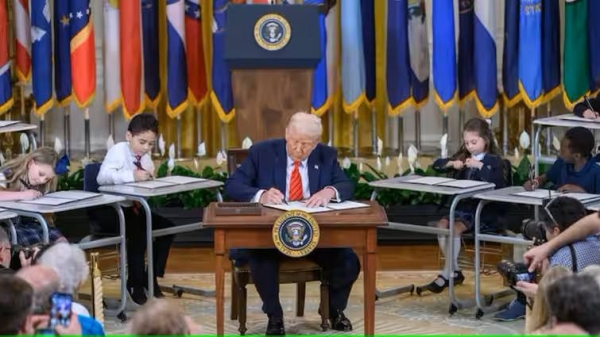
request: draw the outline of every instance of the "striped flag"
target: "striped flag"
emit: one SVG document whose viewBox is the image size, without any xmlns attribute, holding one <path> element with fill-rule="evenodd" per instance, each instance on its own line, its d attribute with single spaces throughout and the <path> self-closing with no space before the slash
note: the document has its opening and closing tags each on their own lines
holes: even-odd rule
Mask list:
<svg viewBox="0 0 600 337">
<path fill-rule="evenodd" d="M 187 52 L 187 75 L 190 97 L 193 104 L 200 106 L 205 100 L 207 96 L 207 78 L 205 60 L 205 54 L 203 42 L 202 21 L 202 9 L 199 0 L 186 0 L 185 5 L 185 44 Z"/>
<path fill-rule="evenodd" d="M 537 108 L 542 103 L 543 93 L 542 62 L 542 0 L 521 0 L 519 31 L 519 87 L 525 103 L 531 109 Z"/>
<path fill-rule="evenodd" d="M 0 114 L 3 114 L 11 108 L 13 104 L 12 90 L 10 76 L 10 64 L 8 48 L 8 17 L 6 0 L 0 0 Z"/>
<path fill-rule="evenodd" d="M 594 93 L 593 95 L 600 90 L 600 47 L 597 42 L 600 41 L 600 20 L 598 20 L 597 15 L 600 11 L 600 1 L 589 1 L 587 14 L 588 18 L 588 37 L 591 42 L 589 45 L 589 56 L 590 66 L 589 70 L 590 74 L 590 91 Z M 552 5 L 547 5 L 551 8 L 558 7 L 557 3 Z M 559 21 L 555 18 L 555 24 L 559 25 Z M 547 0 L 544 2 L 552 2 Z"/>
<path fill-rule="evenodd" d="M 345 0 L 341 4 L 341 73 L 343 104 L 344 112 L 351 113 L 355 112 L 365 99 L 366 81 L 366 74 L 362 30 L 361 4 L 359 0 Z"/>
<path fill-rule="evenodd" d="M 480 114 L 485 118 L 489 118 L 498 110 L 497 71 L 495 35 L 495 17 L 494 2 L 486 0 L 475 0 L 474 43 L 474 63 L 475 75 L 476 105 Z"/>
<path fill-rule="evenodd" d="M 328 109 L 330 109 L 335 95 L 338 89 L 339 81 L 339 66 L 340 62 L 339 58 L 340 42 L 339 36 L 340 32 L 339 26 L 340 22 L 339 18 L 340 12 L 339 10 L 340 6 L 336 1 L 328 1 L 331 7 L 330 7 L 325 19 L 326 31 L 326 52 L 327 74 L 327 103 L 322 107 L 323 112 Z M 333 109 L 331 109 L 329 113 L 333 113 Z"/>
<path fill-rule="evenodd" d="M 70 20 L 71 42 L 70 48 L 71 52 L 71 66 L 73 93 L 78 106 L 82 108 L 87 107 L 91 102 L 94 96 L 96 83 L 95 52 L 95 44 L 91 9 L 89 8 L 90 0 L 70 0 L 69 6 L 71 11 Z"/>
<path fill-rule="evenodd" d="M 185 13 L 184 0 L 167 0 L 167 90 L 168 100 L 167 111 L 170 117 L 174 118 L 181 114 L 187 108 L 188 102 L 188 90 L 187 67 L 185 37 Z"/>
<path fill-rule="evenodd" d="M 229 123 L 235 116 L 235 111 L 233 105 L 233 100 L 230 69 L 224 59 L 225 43 L 225 29 L 228 0 L 213 0 L 213 44 L 212 67 L 212 84 L 211 101 L 213 106 L 222 122 Z"/>
<path fill-rule="evenodd" d="M 363 46 L 365 69 L 365 91 L 366 101 L 370 106 L 375 99 L 376 93 L 376 69 L 375 50 L 376 46 L 375 35 L 375 19 L 374 6 L 375 8 L 374 0 L 361 0 L 361 12 L 362 30 Z"/>
<path fill-rule="evenodd" d="M 414 101 L 411 93 L 410 76 L 410 62 L 408 38 L 408 5 L 407 0 L 387 0 L 386 57 L 386 81 L 388 104 L 388 113 L 393 116 L 400 114 L 407 107 L 413 105 Z"/>
<path fill-rule="evenodd" d="M 104 0 L 104 55 L 103 59 L 104 63 L 104 69 L 111 69 L 111 71 L 104 71 L 104 81 L 105 107 L 108 113 L 112 113 L 116 109 L 122 104 L 121 93 L 121 82 L 120 78 L 121 74 L 120 56 L 120 39 L 119 5 L 118 0 Z"/>
<path fill-rule="evenodd" d="M 587 17 L 588 5 L 587 0 L 567 0 L 565 7 L 564 40 L 563 53 L 563 98 L 566 108 L 572 111 L 573 105 L 584 97 L 589 92 L 589 70 L 590 66 L 588 44 L 588 15 Z"/>
<path fill-rule="evenodd" d="M 16 46 L 15 44 L 16 73 L 18 78 L 21 83 L 27 83 L 31 78 L 31 28 L 29 10 L 29 0 L 13 0 L 15 29 L 15 38 Z"/>
<path fill-rule="evenodd" d="M 313 86 L 311 102 L 311 113 L 321 116 L 328 108 L 328 80 L 327 57 L 327 53 L 326 22 L 325 13 L 321 12 L 319 15 L 319 19 L 321 54 L 321 59 L 314 70 L 313 77 Z M 304 4 L 311 5 L 322 5 L 324 4 L 323 0 L 305 0 Z"/>
<path fill-rule="evenodd" d="M 458 53 L 458 77 L 459 99 L 460 103 L 463 104 L 475 96 L 474 62 L 473 58 L 474 54 L 474 0 L 461 0 L 459 3 L 459 30 Z"/>
<path fill-rule="evenodd" d="M 159 45 L 159 32 L 158 9 L 158 0 L 142 0 L 141 7 L 141 13 L 143 44 L 143 71 L 146 107 L 150 109 L 155 109 L 158 105 L 160 97 L 160 92 Z"/>
<path fill-rule="evenodd" d="M 555 0 L 542 0 L 542 56 L 543 72 L 542 72 L 544 92 L 544 101 L 548 102 L 555 97 L 561 92 L 561 71 L 560 62 L 561 58 L 560 37 L 560 15 L 559 2 Z M 599 4 L 596 0 L 595 4 Z"/>
<path fill-rule="evenodd" d="M 410 60 L 410 75 L 412 91 L 412 96 L 417 107 L 420 107 L 426 103 L 429 95 L 430 62 L 426 14 L 425 0 L 409 0 L 408 5 L 408 40 Z"/>
<path fill-rule="evenodd" d="M 57 102 L 59 106 L 65 106 L 70 103 L 72 90 L 71 77 L 70 42 L 69 13 L 69 0 L 54 0 L 54 20 L 53 24 L 54 28 L 54 71 L 55 93 Z"/>
<path fill-rule="evenodd" d="M 31 0 L 31 26 L 32 48 L 32 75 L 33 93 L 35 102 L 35 106 L 34 110 L 37 115 L 44 115 L 53 105 L 54 101 L 53 97 L 52 72 L 52 37 L 51 16 L 49 0 Z"/>
<path fill-rule="evenodd" d="M 520 0 L 505 0 L 504 42 L 503 53 L 502 78 L 503 84 L 503 95 L 504 103 L 506 108 L 511 108 L 521 101 L 521 94 L 519 90 L 519 62 L 518 58 L 519 40 L 519 20 L 514 19 L 519 17 L 520 7 Z"/>
<path fill-rule="evenodd" d="M 141 1 L 127 1 L 121 0 L 119 4 L 120 64 L 121 68 L 120 73 L 123 111 L 126 118 L 130 118 L 143 111 L 145 106 L 143 98 L 144 96 L 144 75 L 143 70 L 141 20 Z"/>
<path fill-rule="evenodd" d="M 433 56 L 433 78 L 436 102 L 444 114 L 454 104 L 457 95 L 456 80 L 456 58 L 454 16 L 453 0 L 437 0 L 432 2 Z"/>
</svg>

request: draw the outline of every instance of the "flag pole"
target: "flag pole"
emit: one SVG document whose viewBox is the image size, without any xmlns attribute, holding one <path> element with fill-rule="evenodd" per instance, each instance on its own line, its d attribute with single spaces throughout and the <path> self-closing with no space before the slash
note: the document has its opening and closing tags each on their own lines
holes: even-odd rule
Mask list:
<svg viewBox="0 0 600 337">
<path fill-rule="evenodd" d="M 21 108 L 21 120 L 22 122 L 26 122 L 25 104 L 24 93 L 25 93 L 24 89 L 24 85 L 20 85 L 21 97 L 20 96 Z"/>
<path fill-rule="evenodd" d="M 226 124 L 222 121 L 221 120 L 220 126 L 221 130 L 220 135 L 221 149 L 220 151 L 224 154 L 226 154 Z"/>
<path fill-rule="evenodd" d="M 85 156 L 88 160 L 89 159 L 91 155 L 90 136 L 90 128 L 89 111 L 89 107 L 86 107 L 84 111 L 84 125 L 85 145 Z"/>
<path fill-rule="evenodd" d="M 443 134 L 448 134 L 448 127 L 449 129 L 448 122 L 448 115 L 445 113 L 444 112 L 442 124 L 443 130 Z M 462 127 L 461 128 L 462 130 Z"/>
<path fill-rule="evenodd" d="M 547 128 L 546 131 L 546 155 L 550 155 L 552 143 L 552 128 Z M 551 117 L 552 113 L 551 109 L 551 105 L 549 101 L 547 104 L 547 117 Z M 534 136 L 533 134 L 532 137 Z"/>
<path fill-rule="evenodd" d="M 42 114 L 40 117 L 39 125 L 40 131 L 40 142 L 42 147 L 46 146 L 45 145 L 45 114 Z"/>
<path fill-rule="evenodd" d="M 508 138 L 508 107 L 504 106 L 501 111 L 502 123 L 503 144 L 503 154 L 505 157 L 508 156 L 508 143 L 509 145 Z"/>
<path fill-rule="evenodd" d="M 197 145 L 199 146 L 202 141 L 202 116 L 201 114 L 202 108 L 194 107 L 195 114 L 196 118 L 196 131 Z"/>
<path fill-rule="evenodd" d="M 462 130 L 465 123 L 465 110 L 463 109 L 459 109 L 459 120 L 458 137 L 459 143 L 463 136 L 462 134 Z"/>
<path fill-rule="evenodd" d="M 359 153 L 358 145 L 359 147 L 358 138 L 358 112 L 354 110 L 353 117 L 354 115 L 353 122 L 353 147 L 354 157 L 358 159 Z"/>
<path fill-rule="evenodd" d="M 535 138 L 535 127 L 534 123 L 533 123 L 536 117 L 536 108 L 532 108 L 534 109 L 531 109 L 531 130 L 530 139 L 532 140 L 531 143 L 531 153 L 534 158 L 537 154 L 534 153 L 535 145 L 534 146 L 535 141 L 534 136 Z"/>
<path fill-rule="evenodd" d="M 328 117 L 328 141 L 332 147 L 333 145 L 334 147 L 334 139 L 333 141 L 334 135 L 334 123 L 333 108 L 330 108 L 328 112 L 327 111 Z"/>
<path fill-rule="evenodd" d="M 398 154 L 403 154 L 404 152 L 404 123 L 402 115 L 399 114 L 397 118 L 398 120 Z"/>
<path fill-rule="evenodd" d="M 153 155 L 155 157 L 160 157 L 159 145 L 158 138 L 155 142 L 153 152 L 154 152 Z M 159 119 L 158 112 L 158 107 L 154 107 L 153 112 L 154 115 L 157 120 Z M 159 124 L 160 126 L 160 123 Z M 113 136 L 114 138 L 114 135 Z"/>
<path fill-rule="evenodd" d="M 372 148 L 372 152 L 373 154 L 377 154 L 377 131 L 376 126 L 377 128 L 376 110 L 374 106 L 373 106 L 371 114 L 371 134 Z"/>
<path fill-rule="evenodd" d="M 181 146 L 181 118 L 179 114 L 176 118 L 176 143 L 177 155 L 176 153 L 177 159 L 181 159 L 182 155 Z"/>
<path fill-rule="evenodd" d="M 69 157 L 70 155 L 70 112 L 69 110 L 70 106 L 68 105 L 64 107 L 63 106 L 63 111 L 64 115 L 63 122 L 64 139 L 65 145 L 65 152 Z"/>
<path fill-rule="evenodd" d="M 415 109 L 415 145 L 417 149 L 417 150 L 421 151 L 421 113 L 419 109 Z"/>
<path fill-rule="evenodd" d="M 115 134 L 115 113 L 113 110 L 113 112 L 109 114 L 109 136 L 110 134 L 113 138 L 114 140 Z"/>
</svg>

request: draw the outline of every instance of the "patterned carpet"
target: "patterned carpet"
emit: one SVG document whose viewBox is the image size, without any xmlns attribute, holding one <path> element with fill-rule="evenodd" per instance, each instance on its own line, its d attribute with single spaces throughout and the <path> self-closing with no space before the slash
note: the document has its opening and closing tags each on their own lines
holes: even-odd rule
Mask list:
<svg viewBox="0 0 600 337">
<path fill-rule="evenodd" d="M 508 322 L 497 322 L 492 319 L 492 314 L 485 315 L 482 319 L 476 320 L 474 316 L 475 309 L 461 310 L 452 316 L 448 315 L 448 292 L 436 295 L 428 293 L 421 296 L 406 294 L 379 300 L 376 305 L 376 334 L 403 334 L 410 335 L 433 334 L 521 334 L 524 329 L 524 321 Z M 321 332 L 319 327 L 320 319 L 317 312 L 318 304 L 318 283 L 307 284 L 305 317 L 295 317 L 295 285 L 281 285 L 281 300 L 284 308 L 286 332 L 290 334 L 336 334 L 336 331 Z M 215 299 L 184 294 L 182 298 L 167 296 L 170 301 L 175 301 L 181 305 L 187 314 L 204 327 L 204 332 L 208 334 L 216 334 Z M 380 290 L 395 286 L 410 284 L 423 284 L 437 276 L 437 271 L 404 272 L 378 272 L 377 283 Z M 264 334 L 267 321 L 261 310 L 261 302 L 253 286 L 248 288 L 247 334 Z M 171 274 L 160 281 L 162 286 L 176 285 L 199 287 L 205 289 L 214 289 L 214 277 L 210 274 Z M 354 286 L 349 305 L 345 313 L 354 325 L 354 330 L 351 334 L 363 334 L 362 277 Z M 230 298 L 229 275 L 227 273 L 226 284 L 225 333 L 237 335 L 238 323 L 229 319 Z M 126 334 L 126 325 L 115 318 L 106 317 L 105 322 L 106 334 Z M 482 290 L 486 293 L 501 289 L 501 281 L 499 275 L 483 276 Z M 472 274 L 466 273 L 466 284 L 457 288 L 458 298 L 465 298 L 473 293 Z M 117 296 L 118 281 L 104 280 L 105 296 Z"/>
</svg>

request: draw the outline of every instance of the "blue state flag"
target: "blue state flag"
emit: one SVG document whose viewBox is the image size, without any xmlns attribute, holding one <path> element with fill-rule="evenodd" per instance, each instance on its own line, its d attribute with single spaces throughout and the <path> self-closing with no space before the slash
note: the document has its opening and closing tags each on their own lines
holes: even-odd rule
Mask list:
<svg viewBox="0 0 600 337">
<path fill-rule="evenodd" d="M 475 11 L 474 30 L 474 59 L 476 102 L 477 109 L 482 117 L 489 118 L 497 112 L 498 106 L 497 71 L 496 46 L 495 39 L 495 2 L 487 0 L 475 0 L 474 7 Z"/>
<path fill-rule="evenodd" d="M 561 93 L 561 61 L 560 30 L 561 28 L 559 2 L 555 0 L 542 0 L 542 55 L 543 73 L 542 71 L 544 94 L 544 101 L 548 102 Z M 600 38 L 600 34 L 596 37 Z M 595 3 L 598 4 L 597 0 Z"/>
<path fill-rule="evenodd" d="M 473 0 L 461 0 L 459 3 L 459 30 L 458 53 L 458 78 L 459 98 L 461 105 L 470 99 L 474 97 L 475 91 L 474 64 L 474 16 L 474 4 Z"/>
<path fill-rule="evenodd" d="M 212 83 L 211 101 L 221 121 L 228 124 L 235 116 L 235 111 L 233 105 L 233 99 L 231 77 L 230 70 L 224 58 L 225 46 L 225 28 L 227 12 L 227 7 L 230 0 L 213 0 L 213 28 Z"/>
<path fill-rule="evenodd" d="M 407 0 L 387 0 L 386 55 L 386 81 L 388 104 L 388 113 L 393 116 L 396 116 L 406 108 L 414 104 L 414 101 L 411 93 L 410 74 L 410 65 L 408 43 L 408 7 Z"/>
<path fill-rule="evenodd" d="M 366 76 L 362 30 L 361 4 L 360 0 L 346 0 L 340 3 L 341 17 L 341 75 L 343 103 L 344 112 L 351 113 L 356 112 L 358 108 L 365 100 L 366 80 Z"/>
<path fill-rule="evenodd" d="M 375 5 L 374 0 L 361 0 L 361 12 L 362 30 L 363 46 L 365 69 L 365 94 L 367 103 L 372 104 L 376 97 L 376 58 L 375 15 L 374 10 Z"/>
<path fill-rule="evenodd" d="M 160 97 L 159 48 L 159 33 L 158 10 L 158 0 L 142 0 L 141 7 L 142 34 L 143 42 L 144 85 L 146 106 L 152 110 L 157 107 Z"/>
<path fill-rule="evenodd" d="M 328 95 L 327 61 L 326 55 L 327 53 L 327 46 L 325 17 L 325 13 L 321 11 L 319 14 L 319 28 L 321 51 L 321 58 L 313 73 L 313 86 L 311 102 L 311 109 L 312 113 L 321 116 L 329 108 L 331 101 Z M 322 0 L 305 0 L 303 4 L 312 5 L 323 5 L 324 1 Z"/>
<path fill-rule="evenodd" d="M 505 0 L 504 40 L 503 54 L 502 71 L 503 96 L 505 108 L 511 108 L 521 101 L 521 94 L 519 88 L 519 20 L 514 19 L 519 17 L 520 9 L 520 0 Z"/>
<path fill-rule="evenodd" d="M 35 102 L 35 106 L 34 110 L 37 115 L 43 115 L 51 108 L 54 102 L 52 81 L 53 77 L 52 64 L 52 37 L 51 16 L 49 0 L 31 0 L 31 27 L 32 49 L 32 71 L 33 93 Z"/>
<path fill-rule="evenodd" d="M 453 0 L 436 0 L 432 2 L 433 54 L 433 78 L 435 93 L 435 100 L 438 105 L 444 114 L 455 102 L 457 94 L 456 71 L 456 53 L 455 38 L 454 15 Z"/>
<path fill-rule="evenodd" d="M 54 78 L 56 99 L 59 106 L 65 106 L 70 103 L 72 91 L 71 76 L 70 47 L 70 20 L 69 16 L 70 10 L 68 0 L 54 0 L 54 7 Z"/>
<path fill-rule="evenodd" d="M 408 45 L 410 64 L 410 82 L 412 90 L 412 97 L 418 109 L 425 104 L 429 96 L 430 61 L 428 37 L 425 0 L 408 0 Z"/>
<path fill-rule="evenodd" d="M 542 60 L 542 4 L 541 0 L 521 0 L 521 6 L 519 20 L 519 87 L 525 103 L 531 109 L 537 108 L 542 103 L 543 95 Z"/>
<path fill-rule="evenodd" d="M 168 98 L 167 113 L 173 118 L 178 116 L 187 108 L 188 98 L 187 65 L 186 61 L 185 40 L 185 30 L 184 19 L 185 13 L 184 0 L 168 0 L 166 9 L 167 15 L 167 92 Z"/>
</svg>

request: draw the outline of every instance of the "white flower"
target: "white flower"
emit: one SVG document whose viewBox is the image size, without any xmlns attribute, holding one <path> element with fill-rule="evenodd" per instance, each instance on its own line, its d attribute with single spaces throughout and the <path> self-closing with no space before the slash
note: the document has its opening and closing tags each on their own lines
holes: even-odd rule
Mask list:
<svg viewBox="0 0 600 337">
<path fill-rule="evenodd" d="M 227 159 L 225 153 L 222 151 L 221 151 L 217 154 L 216 159 L 217 165 L 221 166 L 221 165 L 227 161 Z"/>
<path fill-rule="evenodd" d="M 519 143 L 522 149 L 528 149 L 531 144 L 531 142 L 529 134 L 524 130 L 521 134 L 519 138 Z"/>
<path fill-rule="evenodd" d="M 249 149 L 252 145 L 252 141 L 249 137 L 245 137 L 242 143 L 242 148 L 245 149 Z"/>
<path fill-rule="evenodd" d="M 107 137 L 106 145 L 106 149 L 108 152 L 113 145 L 114 147 L 114 140 L 112 135 L 109 135 L 108 139 Z"/>
<path fill-rule="evenodd" d="M 22 153 L 26 153 L 29 148 L 29 140 L 28 136 L 24 133 L 21 133 L 20 138 L 20 142 Z"/>
<path fill-rule="evenodd" d="M 447 142 L 448 135 L 447 133 L 443 135 L 440 140 L 441 154 L 441 158 L 446 158 L 448 157 Z"/>
<path fill-rule="evenodd" d="M 376 152 L 377 150 L 377 156 L 381 156 L 383 149 L 383 141 L 378 136 L 377 141 L 377 147 Z"/>
<path fill-rule="evenodd" d="M 414 145 L 412 144 L 411 144 L 408 150 L 408 161 L 411 171 L 411 173 L 415 173 L 414 172 L 418 158 L 418 151 Z"/>
<path fill-rule="evenodd" d="M 200 142 L 197 148 L 197 155 L 201 157 L 206 155 L 206 146 L 204 142 Z"/>
<path fill-rule="evenodd" d="M 162 134 L 159 137 L 158 143 L 159 147 L 159 152 L 160 150 L 161 157 L 164 156 L 165 152 L 165 141 Z"/>
<path fill-rule="evenodd" d="M 342 166 L 345 170 L 346 169 L 350 168 L 351 164 L 351 162 L 349 158 L 347 157 L 345 157 L 342 162 Z"/>
<path fill-rule="evenodd" d="M 555 135 L 553 135 L 553 139 L 552 141 L 553 147 L 556 149 L 554 150 L 560 151 L 561 145 L 560 141 L 558 139 Z"/>
<path fill-rule="evenodd" d="M 63 151 L 63 147 L 62 143 L 58 137 L 55 138 L 54 149 L 57 154 L 59 154 Z"/>
</svg>

